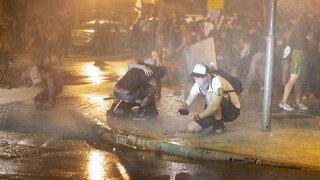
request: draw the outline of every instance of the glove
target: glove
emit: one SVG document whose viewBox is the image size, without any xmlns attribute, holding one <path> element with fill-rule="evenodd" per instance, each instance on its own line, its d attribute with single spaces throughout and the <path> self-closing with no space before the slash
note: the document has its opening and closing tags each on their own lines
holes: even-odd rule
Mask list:
<svg viewBox="0 0 320 180">
<path fill-rule="evenodd" d="M 153 78 L 148 81 L 148 82 L 152 87 L 156 89 L 157 85 L 157 80 Z"/>
<path fill-rule="evenodd" d="M 192 120 L 195 121 L 199 121 L 200 119 L 200 118 L 199 114 L 195 113 L 193 114 L 192 115 Z"/>
<path fill-rule="evenodd" d="M 180 115 L 187 115 L 191 112 L 187 109 L 179 109 L 178 111 Z"/>
<path fill-rule="evenodd" d="M 150 68 L 145 66 L 143 70 L 144 70 L 144 72 L 147 77 L 151 77 L 153 73 L 153 72 Z"/>
</svg>

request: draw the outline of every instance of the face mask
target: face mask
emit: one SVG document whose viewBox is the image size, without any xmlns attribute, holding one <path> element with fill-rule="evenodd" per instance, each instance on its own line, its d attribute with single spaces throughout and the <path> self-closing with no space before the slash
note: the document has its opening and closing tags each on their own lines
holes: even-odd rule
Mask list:
<svg viewBox="0 0 320 180">
<path fill-rule="evenodd" d="M 198 79 L 196 82 L 200 90 L 203 94 L 206 94 L 208 90 L 210 81 L 210 79 L 205 78 L 203 79 Z"/>
</svg>

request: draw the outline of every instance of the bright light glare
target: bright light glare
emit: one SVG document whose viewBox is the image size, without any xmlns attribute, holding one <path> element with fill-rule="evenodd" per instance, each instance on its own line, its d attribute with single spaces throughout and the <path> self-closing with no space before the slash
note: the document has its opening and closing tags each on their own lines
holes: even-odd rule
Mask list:
<svg viewBox="0 0 320 180">
<path fill-rule="evenodd" d="M 94 150 L 87 155 L 88 159 L 87 169 L 88 173 L 88 179 L 93 180 L 115 179 L 119 179 L 119 177 L 115 177 L 115 175 L 119 175 L 115 172 L 118 172 L 121 177 L 120 179 L 127 180 L 131 179 L 125 168 L 119 161 L 118 159 L 111 154 L 109 155 L 100 151 Z"/>
<path fill-rule="evenodd" d="M 119 68 L 117 71 L 117 73 L 118 75 L 123 76 L 127 73 L 128 69 L 126 68 Z"/>
<path fill-rule="evenodd" d="M 105 158 L 101 152 L 95 151 L 91 151 L 89 155 L 88 170 L 89 179 L 92 180 L 100 180 L 105 179 Z"/>
<path fill-rule="evenodd" d="M 129 180 L 130 178 L 130 177 L 127 172 L 123 165 L 118 162 L 117 165 L 117 167 L 121 175 L 124 180 Z"/>
<path fill-rule="evenodd" d="M 103 101 L 103 97 L 101 96 L 96 95 L 92 94 L 86 95 L 88 98 L 89 102 L 93 104 L 98 103 L 102 103 Z"/>
<path fill-rule="evenodd" d="M 83 70 L 84 74 L 88 76 L 88 80 L 94 84 L 98 84 L 102 83 L 102 79 L 101 74 L 102 74 L 101 70 L 97 67 L 96 67 L 92 64 L 88 64 L 84 66 Z"/>
</svg>

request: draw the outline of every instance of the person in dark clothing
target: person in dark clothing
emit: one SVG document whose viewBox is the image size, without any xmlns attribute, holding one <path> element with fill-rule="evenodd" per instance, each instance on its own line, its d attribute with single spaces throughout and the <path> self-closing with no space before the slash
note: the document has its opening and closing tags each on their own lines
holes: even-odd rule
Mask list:
<svg viewBox="0 0 320 180">
<path fill-rule="evenodd" d="M 262 30 L 256 27 L 251 30 L 250 30 L 248 42 L 250 46 L 250 50 L 252 53 L 252 57 L 250 63 L 249 69 L 247 75 L 244 85 L 244 91 L 242 95 L 248 95 L 254 80 L 259 84 L 259 91 L 263 91 L 264 87 L 263 83 L 264 81 L 264 77 L 265 57 L 265 44 L 266 46 L 265 36 Z"/>
<path fill-rule="evenodd" d="M 107 116 L 113 116 L 117 114 L 117 113 L 122 114 L 125 112 L 118 112 L 117 107 L 122 102 L 128 103 L 134 105 L 138 105 L 139 108 L 134 112 L 134 116 L 139 116 L 135 118 L 148 118 L 145 116 L 152 116 L 154 117 L 158 115 L 158 111 L 156 109 L 155 95 L 159 76 L 154 69 L 150 69 L 152 68 L 148 65 L 149 61 L 144 61 L 148 63 L 139 63 L 129 67 L 129 71 L 117 82 L 113 89 L 113 92 L 115 96 L 114 102 L 109 110 L 107 110 Z"/>
<path fill-rule="evenodd" d="M 31 61 L 35 64 L 39 66 L 42 66 L 46 58 L 47 54 L 46 49 L 47 45 L 47 41 L 45 37 L 43 27 L 39 24 L 38 23 L 32 33 L 32 36 L 25 50 L 25 51 L 29 51 L 27 50 L 31 49 Z"/>
<path fill-rule="evenodd" d="M 13 62 L 14 58 L 12 53 L 9 49 L 5 47 L 4 43 L 0 42 L 0 85 L 3 85 L 4 82 L 7 78 L 8 77 L 9 65 L 10 62 Z"/>
<path fill-rule="evenodd" d="M 56 96 L 60 94 L 61 93 L 63 89 L 63 85 L 62 80 L 58 72 L 55 70 L 51 68 L 39 68 L 40 74 L 41 77 L 44 85 L 44 89 L 38 94 L 34 97 L 34 102 L 36 106 L 41 107 L 39 106 L 49 107 L 49 108 L 54 106 L 56 102 Z"/>
<path fill-rule="evenodd" d="M 95 20 L 94 31 L 93 42 L 92 40 L 93 44 L 92 45 L 93 49 L 93 53 L 98 56 L 103 55 L 103 46 L 104 48 L 103 42 L 105 38 L 104 39 L 104 34 L 102 24 L 100 24 L 99 20 Z"/>
</svg>

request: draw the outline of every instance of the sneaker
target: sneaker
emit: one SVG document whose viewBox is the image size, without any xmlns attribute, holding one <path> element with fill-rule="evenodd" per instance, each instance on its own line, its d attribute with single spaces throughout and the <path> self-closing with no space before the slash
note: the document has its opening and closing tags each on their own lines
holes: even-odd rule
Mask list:
<svg viewBox="0 0 320 180">
<path fill-rule="evenodd" d="M 308 107 L 304 105 L 301 103 L 299 103 L 299 105 L 298 103 L 296 107 L 300 110 L 308 110 Z"/>
<path fill-rule="evenodd" d="M 223 133 L 227 131 L 228 130 L 224 127 L 216 127 L 218 128 L 214 128 L 213 131 L 214 134 L 218 134 L 218 135 Z"/>
<path fill-rule="evenodd" d="M 221 134 L 227 130 L 223 122 L 221 121 L 215 121 L 213 132 L 215 134 Z"/>
<path fill-rule="evenodd" d="M 282 101 L 279 105 L 280 108 L 287 111 L 293 111 L 294 110 L 289 104 L 285 103 L 282 103 Z"/>
<path fill-rule="evenodd" d="M 146 120 L 148 118 L 145 113 L 143 109 L 140 107 L 137 107 L 133 108 L 133 109 L 130 116 L 131 116 L 133 120 L 137 121 L 142 120 Z"/>
<path fill-rule="evenodd" d="M 133 117 L 133 120 L 136 121 L 144 121 L 148 119 L 147 117 Z"/>
<path fill-rule="evenodd" d="M 143 121 L 148 119 L 151 118 L 143 113 L 141 114 L 133 117 L 131 118 L 135 121 Z"/>
</svg>

